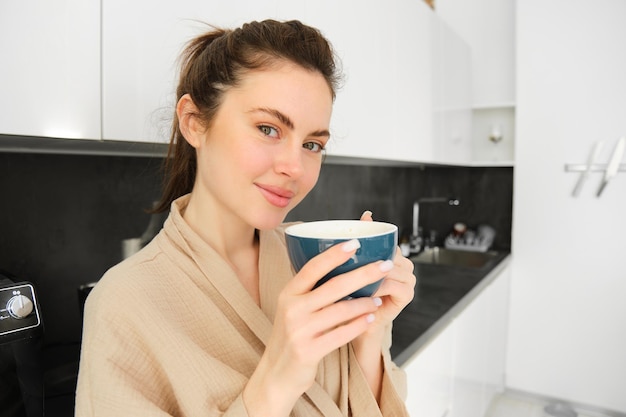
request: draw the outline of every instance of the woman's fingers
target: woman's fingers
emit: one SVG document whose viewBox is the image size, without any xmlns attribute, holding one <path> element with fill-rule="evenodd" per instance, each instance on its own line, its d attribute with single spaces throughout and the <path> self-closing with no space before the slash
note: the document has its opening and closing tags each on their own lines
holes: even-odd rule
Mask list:
<svg viewBox="0 0 626 417">
<path fill-rule="evenodd" d="M 365 320 L 367 323 L 367 316 L 375 312 L 382 303 L 380 298 L 361 297 L 356 299 L 346 300 L 331 304 L 319 310 L 313 315 L 312 315 L 307 323 L 307 330 L 318 337 L 341 326 L 346 325 L 354 320 Z"/>
<path fill-rule="evenodd" d="M 368 329 L 375 318 L 373 315 L 359 317 L 351 321 L 338 326 L 330 331 L 320 335 L 317 339 L 318 346 L 328 354 L 339 347 L 344 345 L 352 341 Z"/>
<path fill-rule="evenodd" d="M 403 308 L 413 299 L 414 293 L 414 286 L 409 283 L 386 279 L 381 285 L 375 295 L 376 296 L 382 297 L 386 300 L 391 300 L 394 304 L 402 307 Z"/>
<path fill-rule="evenodd" d="M 360 246 L 358 239 L 353 239 L 333 246 L 313 258 L 306 263 L 298 273 L 294 279 L 290 281 L 290 285 L 295 294 L 302 294 L 311 291 L 317 282 L 335 268 L 341 265 L 351 258 Z"/>
<path fill-rule="evenodd" d="M 373 221 L 372 214 L 372 212 L 368 210 L 361 215 L 360 221 Z"/>
<path fill-rule="evenodd" d="M 389 260 L 387 261 L 379 261 L 368 264 L 346 273 L 333 277 L 320 286 L 314 289 L 311 293 L 311 307 L 315 309 L 319 309 L 328 305 L 328 301 L 334 302 L 342 299 L 358 290 L 383 278 L 394 268 L 393 262 Z"/>
<path fill-rule="evenodd" d="M 324 356 L 341 346 L 349 342 L 368 329 L 375 318 L 374 314 L 381 303 L 381 299 L 367 297 L 336 302 L 330 300 L 321 308 L 311 308 L 310 298 L 312 294 L 290 295 L 281 294 L 271 343 L 265 353 L 272 363 L 278 364 L 284 363 L 286 368 L 301 369 L 315 364 Z"/>
<path fill-rule="evenodd" d="M 322 357 L 351 341 L 367 330 L 375 319 L 375 313 L 381 300 L 377 298 L 364 297 L 357 299 L 347 300 L 333 304 L 310 317 L 307 328 L 302 331 L 311 335 L 310 341 L 304 349 L 305 351 L 314 352 Z"/>
<path fill-rule="evenodd" d="M 394 267 L 385 278 L 375 295 L 380 296 L 388 295 L 397 296 L 402 299 L 407 298 L 411 299 L 416 282 L 416 278 L 413 273 L 414 269 L 414 264 L 406 258 L 402 256 L 397 256 L 394 260 Z"/>
<path fill-rule="evenodd" d="M 397 265 L 413 272 L 415 267 L 414 263 L 409 259 L 403 255 L 402 254 L 401 249 L 397 246 L 394 259 L 394 263 Z"/>
</svg>

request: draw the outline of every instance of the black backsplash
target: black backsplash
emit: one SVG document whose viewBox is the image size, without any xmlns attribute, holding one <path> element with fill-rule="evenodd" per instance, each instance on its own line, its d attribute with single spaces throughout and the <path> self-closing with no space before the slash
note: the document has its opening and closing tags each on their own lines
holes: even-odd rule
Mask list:
<svg viewBox="0 0 626 417">
<path fill-rule="evenodd" d="M 408 236 L 412 230 L 413 203 L 419 199 L 432 197 L 457 198 L 461 205 L 453 206 L 442 203 L 420 203 L 420 225 L 426 234 L 435 229 L 440 245 L 456 222 L 464 222 L 470 229 L 485 223 L 494 227 L 497 233 L 494 245 L 495 249 L 510 250 L 512 215 L 513 169 L 509 167 L 472 168 L 466 167 L 414 167 L 410 168 L 329 164 L 324 166 L 316 187 L 303 202 L 290 213 L 286 220 L 357 219 L 365 209 L 372 211 L 374 219 L 399 225 L 401 235 Z"/>
<path fill-rule="evenodd" d="M 10 272 L 21 279 L 33 282 L 39 294 L 45 328 L 45 339 L 48 344 L 77 342 L 80 338 L 80 315 L 77 289 L 79 285 L 97 280 L 110 266 L 121 260 L 121 240 L 141 235 L 151 218 L 144 211 L 160 194 L 160 158 L 40 154 L 0 153 L 0 188 L 4 197 L 0 210 L 0 268 Z M 307 220 L 336 218 L 357 219 L 364 210 L 372 210 L 375 219 L 394 223 L 400 226 L 402 232 L 410 231 L 413 201 L 423 197 L 457 197 L 462 203 L 454 208 L 443 204 L 423 204 L 421 210 L 421 223 L 425 230 L 438 230 L 440 238 L 449 232 L 454 222 L 461 221 L 472 227 L 484 222 L 497 229 L 496 248 L 509 249 L 511 240 L 513 169 L 504 167 L 487 168 L 439 167 L 390 167 L 326 164 L 322 170 L 318 184 L 311 194 L 289 215 L 288 220 Z"/>
</svg>

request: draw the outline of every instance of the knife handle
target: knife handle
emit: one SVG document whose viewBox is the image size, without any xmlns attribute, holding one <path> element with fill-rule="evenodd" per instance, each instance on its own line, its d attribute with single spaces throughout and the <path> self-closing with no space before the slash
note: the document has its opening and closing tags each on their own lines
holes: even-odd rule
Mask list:
<svg viewBox="0 0 626 417">
<path fill-rule="evenodd" d="M 617 173 L 619 169 L 621 160 L 626 146 L 626 137 L 621 137 L 618 141 L 614 149 L 608 164 L 599 188 L 597 192 L 597 197 L 600 197 L 605 188 L 608 183 Z"/>
</svg>

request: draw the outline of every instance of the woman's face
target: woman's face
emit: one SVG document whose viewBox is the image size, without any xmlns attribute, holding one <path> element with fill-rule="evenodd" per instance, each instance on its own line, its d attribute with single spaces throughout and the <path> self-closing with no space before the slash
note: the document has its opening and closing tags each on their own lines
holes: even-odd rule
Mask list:
<svg viewBox="0 0 626 417">
<path fill-rule="evenodd" d="M 197 147 L 198 161 L 198 172 L 193 192 L 200 195 L 207 209 L 233 221 L 241 220 L 257 229 L 270 229 L 280 224 L 290 210 L 300 202 L 314 186 L 318 178 L 322 161 L 322 150 L 329 139 L 329 128 L 332 106 L 331 90 L 321 73 L 308 70 L 284 60 L 273 68 L 246 73 L 238 86 L 228 89 L 203 142 Z"/>
</svg>

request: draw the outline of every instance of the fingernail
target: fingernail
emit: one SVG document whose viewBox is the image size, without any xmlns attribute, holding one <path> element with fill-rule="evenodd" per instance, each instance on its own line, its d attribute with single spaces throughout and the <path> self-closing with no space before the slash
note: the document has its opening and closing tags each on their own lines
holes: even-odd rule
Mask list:
<svg viewBox="0 0 626 417">
<path fill-rule="evenodd" d="M 370 217 L 374 214 L 371 211 L 367 210 L 365 211 L 364 211 L 361 217 L 362 218 L 364 216 L 369 215 Z"/>
<path fill-rule="evenodd" d="M 351 252 L 361 247 L 360 242 L 358 239 L 352 239 L 342 244 L 342 250 L 345 252 Z"/>
<path fill-rule="evenodd" d="M 382 305 L 382 299 L 379 297 L 374 297 L 373 299 L 374 303 L 377 307 Z"/>
<path fill-rule="evenodd" d="M 375 318 L 375 315 L 373 314 L 369 314 L 368 316 L 367 314 L 366 320 L 369 324 L 370 323 L 374 322 Z"/>
<path fill-rule="evenodd" d="M 379 265 L 379 268 L 381 272 L 387 272 L 394 268 L 392 267 L 394 266 L 393 261 L 389 260 L 386 260 Z"/>
</svg>

